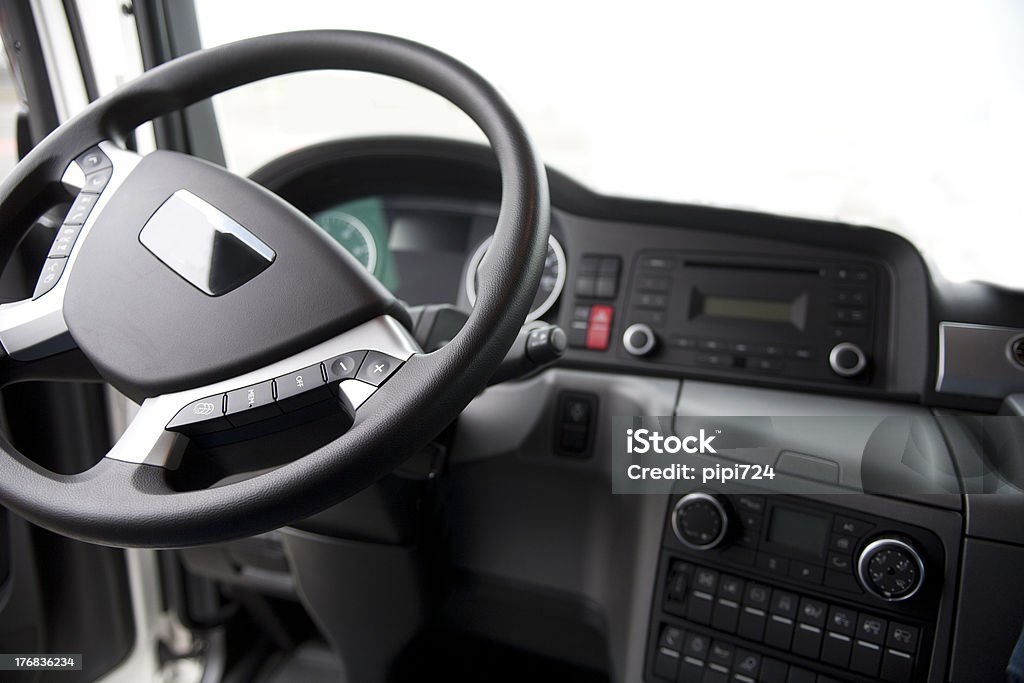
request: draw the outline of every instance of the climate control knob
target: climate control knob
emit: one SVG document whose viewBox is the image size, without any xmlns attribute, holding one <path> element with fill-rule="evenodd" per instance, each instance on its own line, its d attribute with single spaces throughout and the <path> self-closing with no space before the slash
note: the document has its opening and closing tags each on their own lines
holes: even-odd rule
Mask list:
<svg viewBox="0 0 1024 683">
<path fill-rule="evenodd" d="M 655 333 L 648 325 L 641 323 L 635 323 L 626 328 L 623 335 L 623 345 L 627 352 L 638 357 L 647 355 L 653 351 L 657 343 L 657 339 Z"/>
<path fill-rule="evenodd" d="M 866 369 L 868 360 L 866 354 L 858 345 L 851 342 L 841 342 L 833 347 L 829 355 L 829 363 L 832 370 L 838 375 L 851 378 L 857 376 Z"/>
<path fill-rule="evenodd" d="M 729 524 L 729 516 L 725 507 L 719 499 L 707 493 L 696 492 L 685 495 L 675 505 L 671 519 L 674 532 L 678 539 L 688 547 L 699 550 L 708 550 L 720 545 L 727 533 Z"/>
<path fill-rule="evenodd" d="M 909 599 L 919 591 L 924 582 L 925 566 L 919 553 L 909 542 L 895 538 L 884 537 L 872 541 L 861 551 L 857 566 L 858 577 L 863 587 L 871 594 L 886 601 L 895 602 Z"/>
</svg>

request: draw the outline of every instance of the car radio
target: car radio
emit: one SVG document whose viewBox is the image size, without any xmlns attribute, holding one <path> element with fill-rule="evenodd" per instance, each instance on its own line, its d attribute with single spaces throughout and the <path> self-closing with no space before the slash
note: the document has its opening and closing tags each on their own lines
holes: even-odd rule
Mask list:
<svg viewBox="0 0 1024 683">
<path fill-rule="evenodd" d="M 648 645 L 647 681 L 738 681 L 886 681 L 904 683 L 922 680 L 926 674 L 942 582 L 943 545 L 937 536 L 925 529 L 824 504 L 778 495 L 716 495 L 700 491 L 673 498 L 669 506 Z"/>
<path fill-rule="evenodd" d="M 635 261 L 628 297 L 622 344 L 624 354 L 662 364 L 764 374 L 784 374 L 789 377 L 831 382 L 868 383 L 880 362 L 878 311 L 882 309 L 878 267 L 868 263 L 828 263 L 774 260 L 747 256 L 658 251 L 640 253 Z"/>
</svg>

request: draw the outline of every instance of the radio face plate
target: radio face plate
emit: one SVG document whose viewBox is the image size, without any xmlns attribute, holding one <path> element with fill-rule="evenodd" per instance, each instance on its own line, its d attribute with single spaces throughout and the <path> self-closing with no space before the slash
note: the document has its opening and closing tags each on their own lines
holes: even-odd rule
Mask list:
<svg viewBox="0 0 1024 683">
<path fill-rule="evenodd" d="M 881 379 L 884 338 L 881 312 L 885 310 L 880 268 L 874 264 L 768 259 L 749 256 L 660 251 L 639 253 L 633 264 L 624 325 L 642 323 L 651 326 L 659 340 L 658 348 L 643 361 L 677 367 L 691 367 L 762 376 L 775 375 L 847 385 L 868 385 Z M 854 343 L 870 361 L 866 369 L 853 377 L 842 377 L 830 367 L 830 353 L 837 343 Z"/>
</svg>

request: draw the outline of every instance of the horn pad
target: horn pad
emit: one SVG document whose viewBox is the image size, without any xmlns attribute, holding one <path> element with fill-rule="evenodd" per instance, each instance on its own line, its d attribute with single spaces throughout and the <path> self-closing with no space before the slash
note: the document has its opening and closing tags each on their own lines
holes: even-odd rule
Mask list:
<svg viewBox="0 0 1024 683">
<path fill-rule="evenodd" d="M 110 200 L 90 230 L 69 277 L 64 314 L 71 335 L 107 381 L 135 400 L 227 379 L 295 353 L 387 312 L 404 320 L 400 305 L 361 265 L 300 212 L 264 188 L 206 162 L 177 153 L 158 151 L 143 158 Z"/>
</svg>

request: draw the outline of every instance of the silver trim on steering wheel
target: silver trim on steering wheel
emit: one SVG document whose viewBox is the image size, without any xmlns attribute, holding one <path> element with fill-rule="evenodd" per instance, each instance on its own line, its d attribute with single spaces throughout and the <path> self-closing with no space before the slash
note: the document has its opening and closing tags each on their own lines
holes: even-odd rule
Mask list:
<svg viewBox="0 0 1024 683">
<path fill-rule="evenodd" d="M 326 341 L 302 351 L 290 357 L 234 378 L 187 390 L 146 399 L 142 404 L 138 413 L 106 457 L 126 462 L 172 468 L 177 467 L 179 458 L 188 442 L 189 437 L 164 429 L 181 409 L 202 398 L 270 380 L 349 352 L 361 350 L 378 351 L 403 361 L 420 352 L 419 346 L 404 327 L 390 316 L 384 315 L 373 319 Z M 339 388 L 343 398 L 352 409 L 357 409 L 376 391 L 376 387 L 355 379 L 341 381 Z"/>
<path fill-rule="evenodd" d="M 9 356 L 18 361 L 31 361 L 73 349 L 76 345 L 69 332 L 63 313 L 64 299 L 70 274 L 73 270 L 82 245 L 86 241 L 93 226 L 119 188 L 136 167 L 143 157 L 135 153 L 121 148 L 109 141 L 99 143 L 100 148 L 110 161 L 112 166 L 111 176 L 83 225 L 67 258 L 67 262 L 56 284 L 51 290 L 36 298 L 0 305 L 0 343 Z"/>
</svg>

